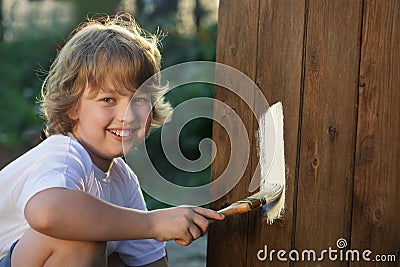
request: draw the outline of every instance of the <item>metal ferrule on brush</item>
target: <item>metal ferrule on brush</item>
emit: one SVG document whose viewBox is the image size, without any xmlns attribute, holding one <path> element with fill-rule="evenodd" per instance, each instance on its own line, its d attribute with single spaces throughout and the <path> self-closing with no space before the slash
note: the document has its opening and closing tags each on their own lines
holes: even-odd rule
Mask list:
<svg viewBox="0 0 400 267">
<path fill-rule="evenodd" d="M 266 204 L 266 200 L 264 196 L 250 196 L 242 200 L 237 201 L 237 203 L 247 203 L 250 207 L 251 210 L 257 208 Z"/>
</svg>

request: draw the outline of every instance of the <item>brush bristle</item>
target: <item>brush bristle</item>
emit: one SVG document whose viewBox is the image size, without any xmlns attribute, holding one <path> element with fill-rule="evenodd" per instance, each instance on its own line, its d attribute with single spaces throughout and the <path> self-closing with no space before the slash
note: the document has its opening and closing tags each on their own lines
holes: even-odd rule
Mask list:
<svg viewBox="0 0 400 267">
<path fill-rule="evenodd" d="M 266 185 L 266 188 L 265 188 L 252 196 L 257 197 L 261 197 L 265 199 L 266 204 L 270 204 L 277 200 L 281 195 L 283 191 L 283 187 L 282 184 L 272 183 Z"/>
</svg>

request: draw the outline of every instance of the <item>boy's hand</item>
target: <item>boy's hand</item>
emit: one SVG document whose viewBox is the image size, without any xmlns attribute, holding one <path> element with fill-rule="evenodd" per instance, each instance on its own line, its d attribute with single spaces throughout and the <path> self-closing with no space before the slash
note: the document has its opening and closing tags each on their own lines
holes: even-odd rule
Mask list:
<svg viewBox="0 0 400 267">
<path fill-rule="evenodd" d="M 206 233 L 209 225 L 208 219 L 217 220 L 223 220 L 225 216 L 212 210 L 199 207 L 185 206 L 179 206 L 179 207 L 157 210 L 149 212 L 152 231 L 155 239 L 159 241 L 175 240 L 179 245 L 186 246 Z"/>
</svg>

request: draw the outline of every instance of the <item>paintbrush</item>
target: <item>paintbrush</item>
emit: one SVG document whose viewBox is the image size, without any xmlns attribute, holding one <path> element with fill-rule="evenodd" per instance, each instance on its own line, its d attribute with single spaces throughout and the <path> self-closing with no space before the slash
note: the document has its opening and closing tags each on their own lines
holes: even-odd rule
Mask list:
<svg viewBox="0 0 400 267">
<path fill-rule="evenodd" d="M 226 216 L 230 216 L 248 212 L 252 210 L 274 202 L 280 197 L 283 192 L 284 186 L 280 184 L 268 184 L 269 187 L 241 200 L 237 201 L 225 208 L 218 211 L 220 213 Z"/>
<path fill-rule="evenodd" d="M 260 172 L 261 177 L 259 185 L 260 191 L 250 196 L 235 202 L 227 207 L 217 211 L 226 216 L 230 216 L 247 212 L 257 208 L 262 207 L 264 211 L 263 216 L 266 221 L 270 223 L 281 216 L 284 208 L 285 196 L 285 167 L 284 152 L 283 129 L 283 113 L 282 104 L 279 102 L 270 107 L 259 119 L 259 130 L 257 134 L 257 145 L 259 158 Z M 249 187 L 250 189 L 254 187 L 253 180 Z"/>
</svg>

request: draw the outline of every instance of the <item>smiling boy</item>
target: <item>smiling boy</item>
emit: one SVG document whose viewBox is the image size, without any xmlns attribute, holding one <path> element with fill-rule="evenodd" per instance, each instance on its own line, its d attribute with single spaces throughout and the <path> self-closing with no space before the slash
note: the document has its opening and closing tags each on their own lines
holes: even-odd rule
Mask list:
<svg viewBox="0 0 400 267">
<path fill-rule="evenodd" d="M 91 266 L 95 267 L 110 266 L 167 266 L 164 241 L 173 240 L 182 245 L 187 245 L 207 232 L 208 219 L 222 220 L 223 216 L 214 211 L 202 208 L 185 206 L 151 211 L 147 211 L 136 176 L 123 160 L 124 150 L 133 148 L 145 139 L 150 129 L 161 126 L 171 112 L 171 106 L 163 99 L 164 89 L 159 84 L 158 74 L 161 56 L 157 48 L 157 38 L 144 34 L 129 15 L 121 15 L 101 21 L 92 20 L 82 25 L 60 51 L 51 67 L 42 89 L 42 109 L 47 122 L 47 139 L 0 171 L 0 266 L 26 267 L 47 266 Z M 153 83 L 142 90 L 137 90 L 149 77 Z"/>
<path fill-rule="evenodd" d="M 89 89 L 84 91 L 80 101 L 80 108 L 69 116 L 77 122 L 75 126 L 72 130 L 72 134 L 87 150 L 96 166 L 107 172 L 111 163 L 110 159 L 123 155 L 123 149 L 129 144 L 130 147 L 135 147 L 144 140 L 148 133 L 150 128 L 152 108 L 150 94 L 142 92 L 136 92 L 132 98 L 132 92 L 126 89 L 113 89 L 113 85 L 109 81 L 109 85 L 106 85 L 107 89 L 100 89 L 96 95 Z"/>
</svg>

